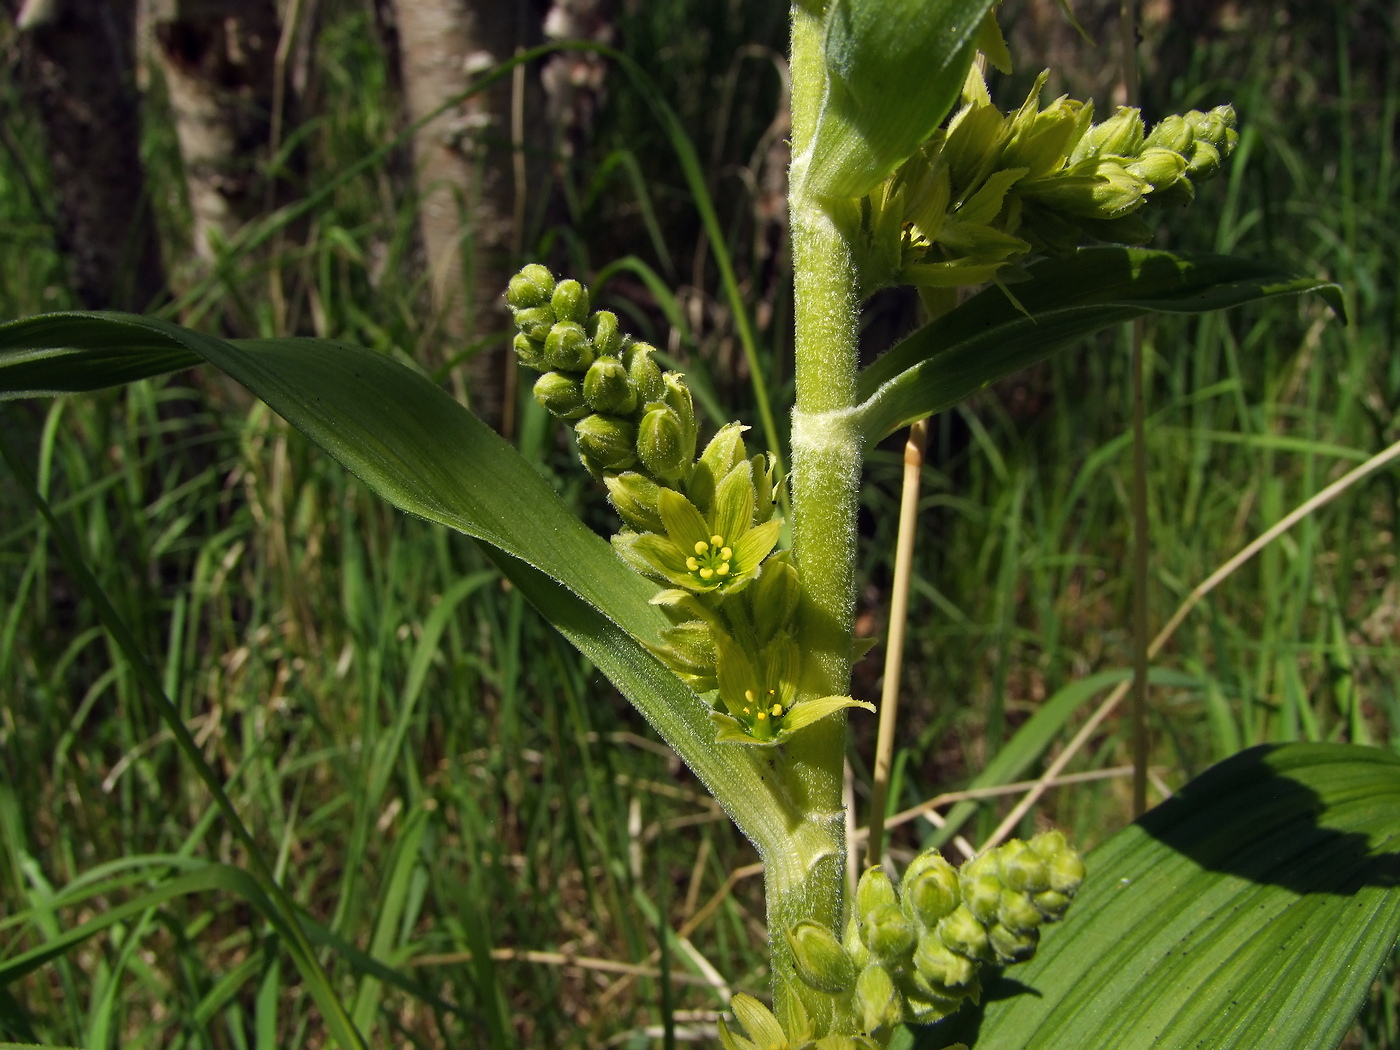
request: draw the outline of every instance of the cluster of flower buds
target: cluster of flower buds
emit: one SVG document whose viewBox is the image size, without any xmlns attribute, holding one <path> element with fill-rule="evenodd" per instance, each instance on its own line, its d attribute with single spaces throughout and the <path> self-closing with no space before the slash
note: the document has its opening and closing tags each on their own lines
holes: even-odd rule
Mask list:
<svg viewBox="0 0 1400 1050">
<path fill-rule="evenodd" d="M 957 870 L 934 849 L 915 857 L 897 888 L 881 868 L 871 868 L 861 877 L 844 937 L 815 922 L 804 921 L 786 933 L 800 979 L 812 988 L 835 997 L 852 997 L 849 1005 L 864 1035 L 880 1040 L 902 1022 L 929 1023 L 955 1012 L 964 1000 L 980 1000 L 980 965 L 1023 962 L 1035 954 L 1041 925 L 1062 919 L 1085 874 L 1083 861 L 1057 830 L 1024 841 L 1012 840 L 971 860 Z"/>
<path fill-rule="evenodd" d="M 848 706 L 874 707 L 841 696 L 798 700 L 801 662 L 795 639 L 801 582 L 788 554 L 775 551 L 782 522 L 775 516 L 781 482 L 773 454 L 748 455 L 741 423 L 726 424 L 696 456 L 698 428 L 691 394 L 680 372 L 663 372 L 652 359 L 655 349 L 622 333 L 614 313 L 590 310 L 588 290 L 576 280 L 558 280 L 543 265 L 529 264 L 510 280 L 506 298 L 519 328 L 513 346 L 522 364 L 544 372 L 534 386 L 535 399 L 556 417 L 572 423 L 584 465 L 606 485 L 612 503 L 626 527 L 612 539 L 617 552 L 636 569 L 667 587 L 654 600 L 673 623 L 652 651 L 698 693 L 716 692 L 714 718 L 720 740 L 744 744 L 777 745 L 811 722 Z"/>
<path fill-rule="evenodd" d="M 506 296 L 518 330 L 513 345 L 520 362 L 543 373 L 534 386 L 535 399 L 550 413 L 573 424 L 583 463 L 597 479 L 634 468 L 653 483 L 672 483 L 686 473 L 694 459 L 698 429 L 691 395 L 678 374 L 664 373 L 652 359 L 654 348 L 623 335 L 616 315 L 609 311 L 591 311 L 588 290 L 576 280 L 556 280 L 546 267 L 530 263 L 510 280 Z"/>
<path fill-rule="evenodd" d="M 862 292 L 867 295 L 886 285 L 909 284 L 935 291 L 983 283 L 1006 273 L 1003 268 L 1030 254 L 1063 254 L 1088 239 L 1136 245 L 1150 240 L 1154 229 L 1138 213 L 1149 203 L 1190 203 L 1195 182 L 1215 175 L 1237 142 L 1234 110 L 1229 106 L 1168 117 L 1147 132 L 1138 109 L 1121 106 L 1111 118 L 1095 125 L 1092 104 L 1061 97 L 1042 109 L 1040 100 L 1047 74 L 1041 74 L 1019 110 L 1005 115 L 991 101 L 981 74 L 974 66 L 964 89 L 964 105 L 953 118 L 848 217 L 845 223 L 859 247 Z"/>
</svg>

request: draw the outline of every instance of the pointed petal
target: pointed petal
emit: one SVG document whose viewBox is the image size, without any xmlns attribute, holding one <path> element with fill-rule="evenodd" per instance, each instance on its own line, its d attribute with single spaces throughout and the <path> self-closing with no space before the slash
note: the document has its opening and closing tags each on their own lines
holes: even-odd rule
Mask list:
<svg viewBox="0 0 1400 1050">
<path fill-rule="evenodd" d="M 785 710 L 791 706 L 796 692 L 797 680 L 800 669 L 800 651 L 795 641 L 789 637 L 779 637 L 769 644 L 765 652 L 765 683 L 767 687 L 777 690 L 777 698 Z"/>
<path fill-rule="evenodd" d="M 695 582 L 686 569 L 683 556 L 674 543 L 662 536 L 649 533 L 615 537 L 613 543 L 619 554 L 637 569 L 647 575 L 660 575 L 678 586 L 695 588 Z"/>
<path fill-rule="evenodd" d="M 776 746 L 778 739 L 763 741 L 751 736 L 737 719 L 725 714 L 712 711 L 709 716 L 711 720 L 717 727 L 716 742 L 738 744 L 749 746 L 766 747 Z"/>
<path fill-rule="evenodd" d="M 710 532 L 701 514 L 688 499 L 671 489 L 661 489 L 658 501 L 658 509 L 668 535 L 678 549 L 685 552 L 683 556 L 693 554 L 696 542 L 709 540 Z"/>
<path fill-rule="evenodd" d="M 874 705 L 867 702 L 857 701 L 847 696 L 830 696 L 824 698 L 799 702 L 783 716 L 783 724 L 778 736 L 779 741 L 785 741 L 802 729 L 839 710 L 854 707 L 862 708 L 874 713 L 875 709 Z"/>
<path fill-rule="evenodd" d="M 757 689 L 759 685 L 755 671 L 743 649 L 725 636 L 717 636 L 715 640 L 716 656 L 716 675 L 722 700 L 731 712 L 740 712 L 747 702 L 745 691 Z"/>
<path fill-rule="evenodd" d="M 768 522 L 750 530 L 740 538 L 734 549 L 735 572 L 745 574 L 752 573 L 775 546 L 781 530 L 781 519 L 775 518 Z"/>
<path fill-rule="evenodd" d="M 753 516 L 754 498 L 751 462 L 745 459 L 734 467 L 717 486 L 710 518 L 716 533 L 724 537 L 725 541 L 732 546 L 749 531 Z"/>
<path fill-rule="evenodd" d="M 718 1031 L 721 1047 L 725 1050 L 757 1050 L 755 1044 L 749 1040 L 731 1033 L 724 1019 L 720 1018 L 718 1022 Z"/>
<path fill-rule="evenodd" d="M 743 1024 L 749 1036 L 761 1047 L 785 1048 L 788 1044 L 784 1033 L 775 1016 L 756 999 L 740 992 L 732 998 L 730 1006 L 738 1020 Z"/>
</svg>

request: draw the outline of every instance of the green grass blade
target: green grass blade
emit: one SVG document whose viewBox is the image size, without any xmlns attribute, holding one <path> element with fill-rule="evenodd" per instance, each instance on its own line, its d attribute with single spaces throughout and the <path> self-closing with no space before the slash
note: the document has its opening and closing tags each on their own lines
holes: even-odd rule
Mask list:
<svg viewBox="0 0 1400 1050">
<path fill-rule="evenodd" d="M 1318 291 L 1339 314 L 1343 310 L 1340 288 L 1328 282 L 1287 272 L 1275 266 L 1223 256 L 1189 256 L 1135 248 L 1104 247 L 1082 249 L 1067 258 L 1048 259 L 1029 267 L 1030 281 L 1014 285 L 1015 303 L 998 287 L 989 288 L 903 340 L 861 373 L 858 389 L 861 429 L 869 445 L 911 422 L 952 406 L 988 384 L 1028 366 L 1090 334 L 1150 312 L 1202 313 L 1284 295 Z"/>
<path fill-rule="evenodd" d="M 1047 929 L 1037 957 L 987 987 L 984 1009 L 933 1028 L 924 1046 L 970 1036 L 964 1025 L 977 1024 L 976 1050 L 1048 1050 L 1061 1047 L 1172 1048 L 1331 1050 L 1338 1045 L 1400 932 L 1400 893 L 1395 892 L 1400 840 L 1400 757 L 1354 744 L 1293 744 L 1252 748 L 1213 768 L 1090 855 L 1088 878 L 1064 925 Z"/>
<path fill-rule="evenodd" d="M 1059 690 L 1042 704 L 1028 721 L 1023 724 L 968 787 L 975 788 L 991 787 L 1014 782 L 1044 753 L 1075 713 L 1101 691 L 1131 677 L 1131 670 L 1120 669 L 1098 673 L 1075 681 Z M 927 845 L 939 846 L 951 839 L 984 803 L 977 801 L 965 801 L 957 804 L 947 815 L 945 824 L 932 833 Z M 1149 672 L 1149 682 L 1155 685 L 1180 686 L 1185 683 L 1196 684 L 1196 680 L 1177 673 L 1155 669 Z"/>
</svg>

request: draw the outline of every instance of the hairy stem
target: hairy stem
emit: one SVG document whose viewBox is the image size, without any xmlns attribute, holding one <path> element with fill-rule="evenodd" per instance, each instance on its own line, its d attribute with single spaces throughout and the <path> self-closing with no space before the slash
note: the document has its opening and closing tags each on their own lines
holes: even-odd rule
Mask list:
<svg viewBox="0 0 1400 1050">
<path fill-rule="evenodd" d="M 793 164 L 790 195 L 796 301 L 796 404 L 792 438 L 794 551 L 807 596 L 802 627 L 804 669 L 800 695 L 807 698 L 846 693 L 849 687 L 854 599 L 855 527 L 862 444 L 851 413 L 855 403 L 857 295 L 856 277 L 849 247 L 821 202 L 803 193 L 804 152 L 811 140 L 826 83 L 822 51 L 822 13 L 815 3 L 793 7 L 792 66 Z M 806 816 L 782 866 L 765 873 L 776 1004 L 780 1016 L 786 996 L 805 991 L 794 975 L 783 932 L 800 919 L 811 919 L 840 930 L 845 847 L 841 789 L 845 739 L 845 717 L 833 716 L 797 735 L 786 750 L 786 776 L 792 796 Z M 819 1030 L 845 1028 L 844 1019 L 819 1014 L 831 1008 L 829 998 L 803 996 Z"/>
</svg>

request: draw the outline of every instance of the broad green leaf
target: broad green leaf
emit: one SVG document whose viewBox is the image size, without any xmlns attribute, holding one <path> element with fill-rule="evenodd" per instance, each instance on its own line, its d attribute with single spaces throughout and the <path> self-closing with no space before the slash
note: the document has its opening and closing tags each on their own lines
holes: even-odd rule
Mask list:
<svg viewBox="0 0 1400 1050">
<path fill-rule="evenodd" d="M 800 819 L 756 757 L 716 744 L 707 706 L 637 641 L 660 642 L 658 628 L 669 622 L 650 601 L 657 588 L 624 565 L 605 541 L 585 528 L 527 462 L 473 415 L 417 372 L 386 356 L 320 339 L 221 341 L 159 320 L 120 314 L 62 314 L 0 325 L 0 390 L 15 389 L 7 379 L 10 360 L 26 362 L 25 380 L 33 379 L 31 350 L 61 347 L 74 352 L 48 358 L 56 364 L 37 389 L 63 388 L 64 372 L 81 367 L 86 350 L 110 362 L 123 347 L 154 370 L 158 360 L 150 351 L 164 347 L 187 349 L 237 379 L 396 507 L 478 538 L 534 606 L 616 684 L 734 816 L 736 801 L 763 799 L 735 823 L 761 846 L 781 841 L 786 827 Z"/>
<path fill-rule="evenodd" d="M 1204 1047 L 1214 1050 L 1333 1050 L 1341 1040 L 1400 933 L 1400 758 L 1389 752 L 1339 743 L 1255 747 L 1214 767 L 1086 857 L 1089 875 L 1064 924 L 1047 928 L 1035 959 L 986 984 L 983 1010 L 964 1013 L 923 1033 L 920 1045 L 939 1047 L 963 1038 L 977 1050 L 1060 1050 L 1067 1047 L 1169 1050 Z"/>
<path fill-rule="evenodd" d="M 816 197 L 853 198 L 868 194 L 935 131 L 958 97 L 972 59 L 978 28 L 995 0 L 832 0 L 827 10 L 824 46 L 827 86 L 811 144 L 801 191 Z"/>
<path fill-rule="evenodd" d="M 1068 257 L 1042 260 L 1028 268 L 1029 280 L 1012 286 L 1015 302 L 999 287 L 988 288 L 941 318 L 910 335 L 862 372 L 858 389 L 861 430 L 870 445 L 899 428 L 955 404 L 994 381 L 1030 365 L 1085 336 L 1150 312 L 1201 313 L 1285 295 L 1316 291 L 1340 314 L 1343 308 L 1339 287 L 1329 282 L 1284 271 L 1272 265 L 1224 256 L 1190 255 L 1122 247 L 1083 248 Z"/>
<path fill-rule="evenodd" d="M 657 642 L 664 617 L 647 603 L 656 588 L 621 563 L 606 541 L 589 531 L 529 464 L 503 440 L 428 379 L 385 355 L 321 339 L 223 341 L 156 319 L 124 314 L 73 313 L 42 316 L 0 325 L 0 391 L 5 396 L 57 390 L 91 390 L 116 373 L 122 381 L 160 373 L 202 359 L 239 381 L 396 507 L 483 540 L 541 569 L 605 612 L 632 633 Z M 96 361 L 97 377 L 87 376 L 87 360 Z"/>
</svg>

